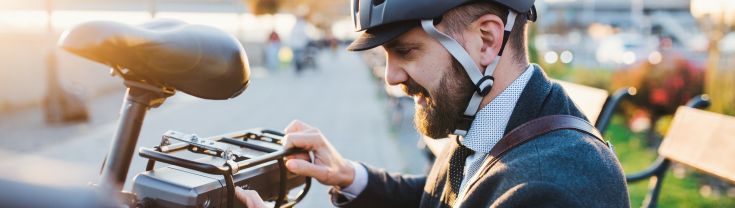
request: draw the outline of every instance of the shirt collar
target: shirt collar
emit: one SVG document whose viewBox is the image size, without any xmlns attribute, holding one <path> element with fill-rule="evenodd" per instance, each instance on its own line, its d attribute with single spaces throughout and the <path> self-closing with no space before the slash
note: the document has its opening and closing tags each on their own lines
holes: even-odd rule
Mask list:
<svg viewBox="0 0 735 208">
<path fill-rule="evenodd" d="M 503 91 L 495 98 L 478 112 L 466 136 L 461 139 L 461 144 L 476 152 L 489 153 L 494 146 L 503 136 L 507 124 L 518 100 L 533 73 L 534 67 L 531 65 Z"/>
</svg>

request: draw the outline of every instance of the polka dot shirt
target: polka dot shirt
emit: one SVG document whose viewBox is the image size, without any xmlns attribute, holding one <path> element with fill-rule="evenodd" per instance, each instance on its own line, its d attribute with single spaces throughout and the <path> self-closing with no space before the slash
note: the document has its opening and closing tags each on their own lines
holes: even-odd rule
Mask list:
<svg viewBox="0 0 735 208">
<path fill-rule="evenodd" d="M 475 172 L 479 169 L 487 155 L 494 146 L 502 137 L 510 117 L 523 90 L 533 74 L 534 68 L 531 64 L 527 69 L 502 92 L 488 104 L 481 109 L 477 114 L 466 136 L 461 139 L 461 144 L 474 151 L 475 153 L 466 158 L 464 169 L 464 175 L 460 190 L 460 197 L 463 193 L 467 182 L 473 178 Z"/>
</svg>

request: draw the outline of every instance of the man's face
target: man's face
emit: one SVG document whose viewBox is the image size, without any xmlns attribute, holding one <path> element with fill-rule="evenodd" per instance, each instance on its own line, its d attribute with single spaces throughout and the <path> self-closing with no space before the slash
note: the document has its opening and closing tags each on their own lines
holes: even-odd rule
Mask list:
<svg viewBox="0 0 735 208">
<path fill-rule="evenodd" d="M 415 124 L 420 133 L 433 138 L 444 138 L 453 130 L 456 123 L 464 111 L 475 88 L 461 66 L 441 45 L 419 28 L 415 28 L 383 46 L 387 53 L 386 82 L 391 85 L 401 85 L 406 93 L 414 98 L 416 105 Z"/>
</svg>

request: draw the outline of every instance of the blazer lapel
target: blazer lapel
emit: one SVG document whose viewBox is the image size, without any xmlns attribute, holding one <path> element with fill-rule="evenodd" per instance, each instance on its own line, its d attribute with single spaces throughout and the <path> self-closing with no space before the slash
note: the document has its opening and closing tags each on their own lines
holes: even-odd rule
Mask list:
<svg viewBox="0 0 735 208">
<path fill-rule="evenodd" d="M 445 188 L 448 178 L 449 160 L 455 149 L 457 149 L 457 144 L 455 138 L 448 138 L 454 140 L 448 143 L 449 144 L 435 161 L 430 173 L 427 175 L 427 182 L 424 188 L 425 195 L 422 198 L 421 207 L 449 207 L 449 205 L 445 204 L 448 196 L 446 194 Z"/>
<path fill-rule="evenodd" d="M 540 116 L 542 108 L 545 102 L 539 102 L 541 101 L 545 101 L 549 94 L 552 88 L 552 84 L 543 71 L 539 66 L 534 64 L 534 71 L 518 100 L 504 132 L 505 135 L 511 130 L 526 122 L 536 118 Z"/>
</svg>

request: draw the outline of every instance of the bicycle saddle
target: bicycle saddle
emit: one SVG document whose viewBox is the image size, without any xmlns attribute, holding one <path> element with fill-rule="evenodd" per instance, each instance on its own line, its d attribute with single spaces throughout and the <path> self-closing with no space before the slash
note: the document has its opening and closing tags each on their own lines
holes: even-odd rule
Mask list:
<svg viewBox="0 0 735 208">
<path fill-rule="evenodd" d="M 206 99 L 227 99 L 239 95 L 248 85 L 250 71 L 246 54 L 241 44 L 234 37 L 216 28 L 200 25 L 192 25 L 173 20 L 156 20 L 137 26 L 132 26 L 110 21 L 97 21 L 84 23 L 64 32 L 59 41 L 59 46 L 72 53 L 121 70 L 122 77 L 127 80 L 139 81 L 166 87 L 172 87 L 187 94 Z"/>
</svg>

